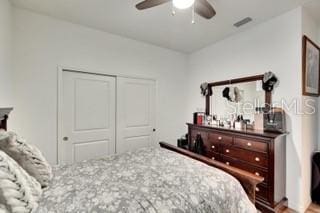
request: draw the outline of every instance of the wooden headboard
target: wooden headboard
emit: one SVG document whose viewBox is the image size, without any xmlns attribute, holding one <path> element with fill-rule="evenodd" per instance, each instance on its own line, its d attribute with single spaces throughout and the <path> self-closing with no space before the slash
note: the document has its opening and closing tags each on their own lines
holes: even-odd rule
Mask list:
<svg viewBox="0 0 320 213">
<path fill-rule="evenodd" d="M 9 114 L 13 109 L 14 108 L 0 108 L 0 129 L 4 129 L 7 130 L 7 122 Z"/>
</svg>

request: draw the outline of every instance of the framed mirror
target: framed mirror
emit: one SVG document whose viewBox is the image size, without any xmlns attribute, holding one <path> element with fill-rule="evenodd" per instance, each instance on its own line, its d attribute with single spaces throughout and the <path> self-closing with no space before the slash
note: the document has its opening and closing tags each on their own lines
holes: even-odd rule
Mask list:
<svg viewBox="0 0 320 213">
<path fill-rule="evenodd" d="M 257 75 L 243 78 L 233 79 L 225 81 L 215 82 L 209 84 L 212 90 L 212 96 L 206 96 L 206 114 L 215 116 L 219 119 L 228 119 L 232 115 L 242 115 L 244 120 L 250 121 L 254 121 L 254 115 L 257 109 L 267 108 L 271 106 L 271 92 L 267 92 L 263 90 L 262 85 L 263 75 Z"/>
</svg>

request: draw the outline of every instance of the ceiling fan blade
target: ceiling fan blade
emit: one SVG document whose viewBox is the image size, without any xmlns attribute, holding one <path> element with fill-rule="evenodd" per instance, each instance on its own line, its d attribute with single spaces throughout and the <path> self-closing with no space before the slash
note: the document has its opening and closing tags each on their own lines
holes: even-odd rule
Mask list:
<svg viewBox="0 0 320 213">
<path fill-rule="evenodd" d="M 195 3 L 195 12 L 199 15 L 207 19 L 211 19 L 212 17 L 216 15 L 216 11 L 214 9 L 207 0 L 196 0 Z"/>
<path fill-rule="evenodd" d="M 172 0 L 145 0 L 141 2 L 136 5 L 136 8 L 139 10 L 141 10 L 150 8 L 166 3 Z"/>
</svg>

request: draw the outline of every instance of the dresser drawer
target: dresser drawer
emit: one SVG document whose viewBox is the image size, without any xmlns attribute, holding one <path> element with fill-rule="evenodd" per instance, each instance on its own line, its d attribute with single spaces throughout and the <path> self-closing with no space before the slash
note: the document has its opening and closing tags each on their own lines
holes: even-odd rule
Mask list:
<svg viewBox="0 0 320 213">
<path fill-rule="evenodd" d="M 245 162 L 228 157 L 224 155 L 221 155 L 221 160 L 223 163 L 230 162 L 228 163 L 235 167 L 246 171 L 251 173 L 257 176 L 263 177 L 264 179 L 263 183 L 261 184 L 267 185 L 268 183 L 268 174 L 267 170 L 256 167 L 250 165 Z"/>
<path fill-rule="evenodd" d="M 255 166 L 257 166 L 267 168 L 268 166 L 268 159 L 266 154 L 252 151 L 240 149 L 235 147 L 227 146 L 223 146 L 222 149 L 222 154 L 226 156 L 241 160 L 249 163 Z"/>
<path fill-rule="evenodd" d="M 268 187 L 264 186 L 263 187 L 260 183 L 256 188 L 256 196 L 257 198 L 268 202 L 269 198 L 268 200 Z"/>
<path fill-rule="evenodd" d="M 189 146 L 190 149 L 193 149 L 195 142 L 196 138 L 198 134 L 201 135 L 202 140 L 205 148 L 205 152 L 208 148 L 209 150 L 209 144 L 207 138 L 208 140 L 208 133 L 205 131 L 204 131 L 197 129 L 192 129 L 191 132 L 191 138 Z"/>
<path fill-rule="evenodd" d="M 221 162 L 227 165 L 232 166 L 238 168 L 237 165 L 238 165 L 236 160 L 229 157 L 227 157 L 223 155 L 221 155 Z"/>
<path fill-rule="evenodd" d="M 232 145 L 233 143 L 233 137 L 228 135 L 217 133 L 209 133 L 208 136 L 208 140 L 213 144 L 225 144 Z"/>
<path fill-rule="evenodd" d="M 196 129 L 193 129 L 191 132 L 191 138 L 193 139 L 192 143 L 193 142 L 198 134 L 200 134 L 202 139 L 205 141 L 208 139 L 208 133 L 205 131 L 200 130 Z"/>
<path fill-rule="evenodd" d="M 208 140 L 202 138 L 203 144 L 204 153 L 210 152 L 209 151 L 215 151 L 213 150 L 212 150 L 212 146 L 211 143 L 208 142 Z M 195 143 L 196 137 L 192 137 L 191 140 L 190 148 L 193 149 L 195 145 Z M 216 150 L 218 150 L 217 148 Z"/>
<path fill-rule="evenodd" d="M 210 150 L 212 152 L 220 152 L 221 148 L 220 150 L 221 145 L 218 143 L 213 143 L 210 141 L 208 141 L 208 148 L 207 146 L 208 150 Z"/>
<path fill-rule="evenodd" d="M 250 139 L 247 139 L 239 137 L 235 137 L 234 140 L 234 146 L 240 147 L 246 149 L 260 152 L 264 152 L 267 153 L 268 149 L 268 144 L 266 142 L 258 141 Z"/>
<path fill-rule="evenodd" d="M 221 161 L 221 157 L 219 153 L 214 152 L 210 152 L 210 151 L 206 153 L 206 157 L 207 157 L 213 160 Z"/>
</svg>

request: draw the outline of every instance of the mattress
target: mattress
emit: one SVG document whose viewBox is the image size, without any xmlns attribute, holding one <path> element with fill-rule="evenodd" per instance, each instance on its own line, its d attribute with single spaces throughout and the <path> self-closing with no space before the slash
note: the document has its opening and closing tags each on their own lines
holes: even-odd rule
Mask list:
<svg viewBox="0 0 320 213">
<path fill-rule="evenodd" d="M 144 212 L 173 212 L 177 213 L 184 212 L 199 212 L 207 213 L 211 212 L 222 213 L 245 213 L 258 212 L 250 201 L 240 183 L 233 177 L 225 172 L 179 154 L 160 148 L 145 148 L 134 151 L 99 159 L 86 161 L 66 166 L 58 166 L 53 168 L 54 176 L 50 186 L 44 192 L 36 212 L 40 213 L 59 212 L 131 212 L 135 213 Z"/>
</svg>

